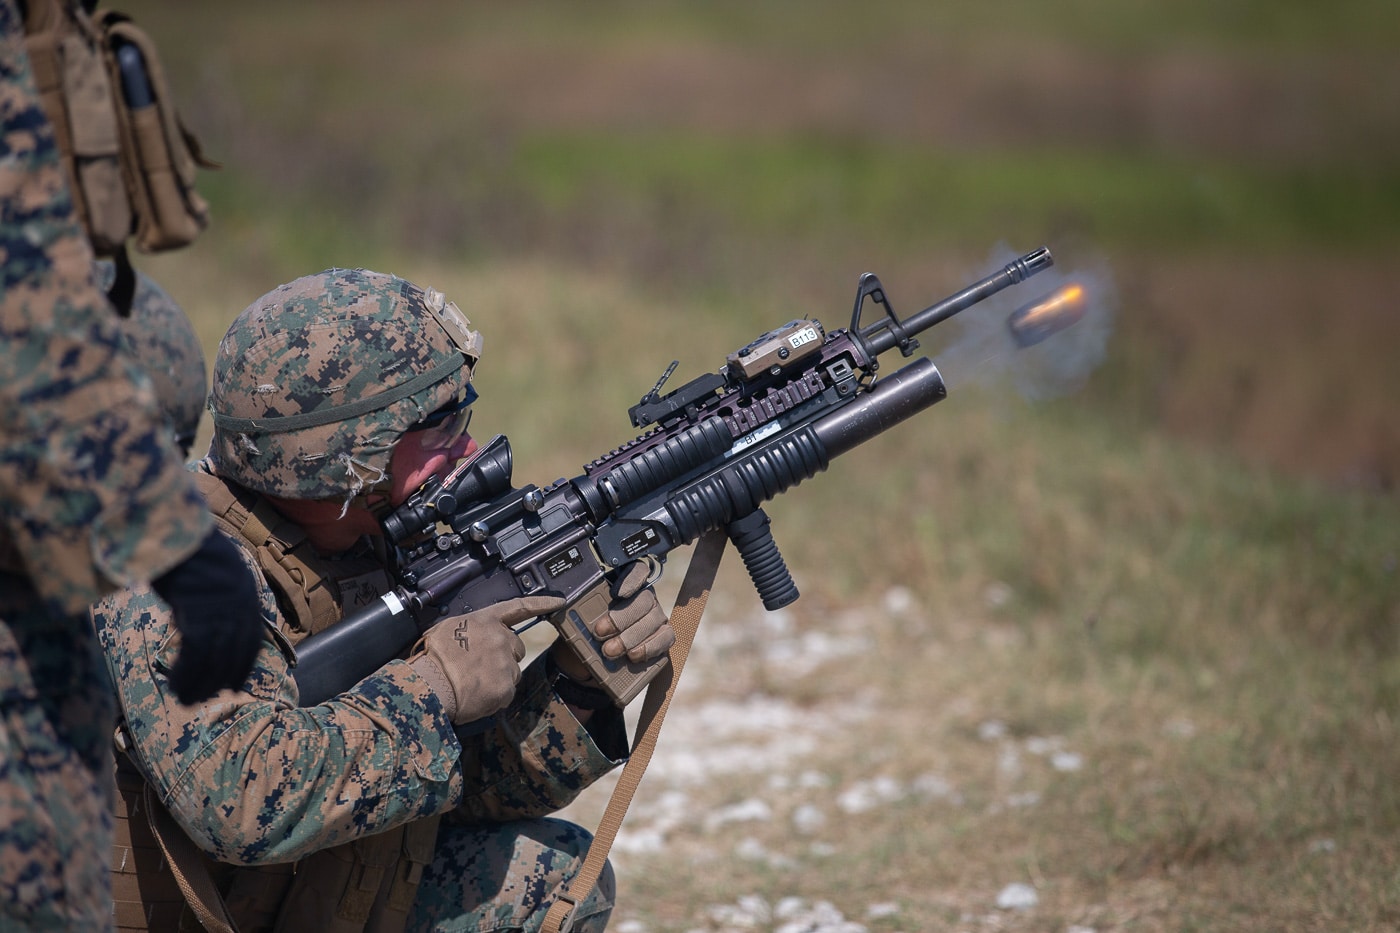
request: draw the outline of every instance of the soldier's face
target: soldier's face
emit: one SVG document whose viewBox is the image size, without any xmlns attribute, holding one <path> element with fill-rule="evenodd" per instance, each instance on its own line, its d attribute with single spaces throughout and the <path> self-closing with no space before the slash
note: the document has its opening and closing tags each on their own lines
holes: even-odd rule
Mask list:
<svg viewBox="0 0 1400 933">
<path fill-rule="evenodd" d="M 431 431 L 409 431 L 403 435 L 395 446 L 390 463 L 391 484 L 390 497 L 392 505 L 396 507 L 401 504 L 426 481 L 435 475 L 445 474 L 457 461 L 473 454 L 479 446 L 469 433 L 464 433 L 440 446 L 444 442 Z M 439 446 L 433 446 L 435 439 Z"/>
</svg>

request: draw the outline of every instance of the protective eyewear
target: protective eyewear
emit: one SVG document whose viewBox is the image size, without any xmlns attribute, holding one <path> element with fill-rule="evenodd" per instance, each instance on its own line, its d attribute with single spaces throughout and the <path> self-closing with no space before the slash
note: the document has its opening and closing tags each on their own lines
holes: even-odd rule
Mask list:
<svg viewBox="0 0 1400 933">
<path fill-rule="evenodd" d="M 418 423 L 407 430 L 411 432 L 420 432 L 422 436 L 420 441 L 423 448 L 431 450 L 448 448 L 467 432 L 473 410 L 470 406 L 478 399 L 478 394 L 474 387 L 469 383 L 459 399 L 450 402 L 431 413 Z"/>
</svg>

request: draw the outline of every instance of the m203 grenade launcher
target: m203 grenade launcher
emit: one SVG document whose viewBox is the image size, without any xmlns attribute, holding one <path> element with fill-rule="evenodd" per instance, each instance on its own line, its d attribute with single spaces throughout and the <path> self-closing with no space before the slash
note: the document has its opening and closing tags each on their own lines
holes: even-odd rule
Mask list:
<svg viewBox="0 0 1400 933">
<path fill-rule="evenodd" d="M 878 378 L 878 356 L 896 347 L 907 358 L 919 347 L 915 335 L 1052 265 L 1051 253 L 1044 247 L 908 318 L 898 318 L 875 274 L 860 277 L 849 329 L 827 332 L 816 319 L 794 320 L 729 355 L 724 366 L 661 395 L 676 362 L 629 413 L 633 424 L 648 431 L 586 465 L 581 475 L 546 486 L 513 487 L 510 442 L 499 434 L 444 477 L 429 482 L 383 521 L 384 532 L 400 553 L 397 586 L 370 607 L 299 643 L 294 673 L 303 706 L 315 705 L 344 691 L 411 647 L 426 629 L 442 619 L 515 597 L 544 594 L 565 597 L 568 606 L 550 620 L 619 706 L 636 696 L 665 657 L 647 666 L 604 657 L 589 625 L 610 607 L 610 573 L 639 559 L 659 565 L 672 550 L 722 527 L 739 552 L 765 607 L 772 610 L 792 603 L 799 594 L 774 540 L 762 504 L 826 468 L 831 460 L 945 398 L 944 378 L 926 356 Z M 863 324 L 866 298 L 883 308 L 883 316 Z"/>
</svg>

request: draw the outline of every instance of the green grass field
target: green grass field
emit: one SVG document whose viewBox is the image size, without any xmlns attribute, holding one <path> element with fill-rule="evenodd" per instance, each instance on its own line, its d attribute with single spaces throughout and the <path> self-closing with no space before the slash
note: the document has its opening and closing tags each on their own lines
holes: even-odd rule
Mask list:
<svg viewBox="0 0 1400 933">
<path fill-rule="evenodd" d="M 776 534 L 805 595 L 776 621 L 763 614 L 732 554 L 706 622 L 675 735 L 711 764 L 745 746 L 688 730 L 683 711 L 780 709 L 803 747 L 752 772 L 736 766 L 698 784 L 663 770 L 645 783 L 631 826 L 664 828 L 665 845 L 619 852 L 619 927 L 635 932 L 778 928 L 817 901 L 870 930 L 1376 930 L 1400 928 L 1400 523 L 1396 289 L 1390 269 L 1400 237 L 1400 22 L 1383 3 L 1201 3 L 929 4 L 419 3 L 125 5 L 161 41 L 187 119 L 225 169 L 202 176 L 216 225 L 184 254 L 137 259 L 192 311 L 209 351 L 240 309 L 280 282 L 333 265 L 380 267 L 447 291 L 487 335 L 475 431 L 510 434 L 521 481 L 548 482 L 634 435 L 625 413 L 675 358 L 678 379 L 719 367 L 725 354 L 800 313 L 844 327 L 859 273 L 876 271 L 905 315 L 971 281 L 994 253 L 1050 245 L 1062 270 L 1099 269 L 1112 302 L 1107 355 L 1075 393 L 1031 401 L 1014 392 L 1018 362 L 999 359 L 918 420 L 860 449 L 771 505 Z M 1031 885 L 1039 902 L 1025 911 L 995 904 L 1008 883 Z M 924 347 L 950 368 L 958 337 L 930 333 Z M 753 747 L 751 761 L 785 746 L 781 729 Z M 669 794 L 685 794 L 688 815 L 662 820 Z M 725 821 L 740 803 L 767 819 Z"/>
</svg>

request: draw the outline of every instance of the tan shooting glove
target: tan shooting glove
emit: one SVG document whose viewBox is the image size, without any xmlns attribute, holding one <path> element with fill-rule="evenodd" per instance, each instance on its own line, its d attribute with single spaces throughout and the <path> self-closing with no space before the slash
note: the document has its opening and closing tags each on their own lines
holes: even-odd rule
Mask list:
<svg viewBox="0 0 1400 933">
<path fill-rule="evenodd" d="M 599 641 L 601 654 L 608 659 L 617 659 L 625 655 L 630 662 L 640 665 L 656 662 L 665 657 L 675 640 L 668 618 L 647 582 L 649 575 L 648 566 L 642 562 L 632 562 L 610 586 L 608 608 L 589 623 L 589 629 Z M 597 678 L 561 638 L 551 649 L 551 657 L 555 667 L 570 680 L 586 687 L 597 687 Z M 662 665 L 656 663 L 653 670 L 640 683 L 649 680 Z M 557 616 L 552 622 L 563 631 L 561 620 Z"/>
<path fill-rule="evenodd" d="M 676 639 L 652 588 L 647 586 L 649 568 L 644 562 L 636 561 L 626 567 L 613 587 L 613 599 L 608 614 L 600 618 L 593 626 L 595 636 L 602 640 L 602 653 L 609 658 L 619 658 L 625 653 L 631 662 L 642 663 L 656 659 L 667 653 Z"/>
<path fill-rule="evenodd" d="M 520 662 L 526 655 L 525 644 L 510 626 L 559 611 L 566 602 L 560 597 L 532 596 L 509 600 L 436 624 L 421 639 L 416 653 L 409 659 L 416 672 L 430 684 L 443 704 L 450 720 L 458 725 L 484 718 L 507 706 L 521 677 Z"/>
</svg>

